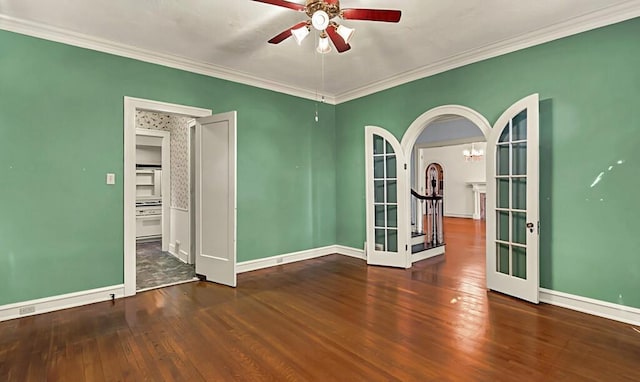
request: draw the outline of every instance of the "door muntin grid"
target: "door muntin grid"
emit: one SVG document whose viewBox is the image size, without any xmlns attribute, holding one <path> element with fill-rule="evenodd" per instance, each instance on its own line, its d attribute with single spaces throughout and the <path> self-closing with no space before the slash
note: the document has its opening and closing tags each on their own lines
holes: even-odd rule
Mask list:
<svg viewBox="0 0 640 382">
<path fill-rule="evenodd" d="M 398 252 L 398 198 L 397 159 L 396 154 L 390 143 L 381 136 L 373 134 L 373 165 L 374 201 L 373 205 L 374 213 L 375 250 L 386 252 Z"/>
<path fill-rule="evenodd" d="M 496 237 L 494 238 L 496 246 L 496 271 L 503 274 L 527 280 L 527 250 L 526 224 L 527 218 L 527 110 L 525 109 L 510 120 L 508 124 L 504 127 L 496 145 L 495 173 L 496 199 Z"/>
</svg>

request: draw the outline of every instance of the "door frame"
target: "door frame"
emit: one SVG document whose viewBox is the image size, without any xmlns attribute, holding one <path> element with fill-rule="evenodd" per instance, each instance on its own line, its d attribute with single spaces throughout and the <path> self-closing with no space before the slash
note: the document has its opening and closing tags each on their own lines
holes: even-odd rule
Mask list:
<svg viewBox="0 0 640 382">
<path fill-rule="evenodd" d="M 452 104 L 435 107 L 425 112 L 413 121 L 402 137 L 401 144 L 403 153 L 410 155 L 411 151 L 415 145 L 418 138 L 425 128 L 443 116 L 453 115 L 465 118 L 475 124 L 481 130 L 486 142 L 491 136 L 492 126 L 484 116 L 475 110 L 465 106 Z M 400 221 L 399 224 L 406 225 L 404 232 L 408 232 L 406 240 L 411 241 L 411 222 L 409 218 L 404 221 Z M 407 198 L 406 204 L 408 211 L 406 216 L 411 216 L 411 206 L 409 193 L 398 195 L 398 198 Z M 407 176 L 405 180 L 406 189 L 410 191 L 411 183 L 411 178 Z M 412 161 L 408 159 L 407 164 L 409 174 L 415 171 L 412 167 Z M 487 198 L 492 197 L 487 194 Z"/>
<path fill-rule="evenodd" d="M 162 169 L 161 182 L 162 217 L 161 218 L 162 245 L 162 251 L 168 251 L 169 245 L 171 220 L 170 217 L 170 181 L 171 177 L 170 170 L 171 166 L 170 161 L 170 131 L 145 129 L 141 128 L 136 128 L 136 147 L 137 145 L 137 135 L 156 137 L 161 138 L 161 165 Z"/>
<path fill-rule="evenodd" d="M 124 296 L 131 296 L 136 294 L 136 251 L 135 188 L 136 129 L 136 112 L 140 110 L 161 113 L 175 114 L 187 117 L 197 118 L 209 116 L 213 114 L 212 110 L 151 100 L 124 96 L 124 121 L 123 125 L 124 139 L 124 169 L 123 190 L 124 196 L 123 205 L 124 219 L 123 223 L 124 231 L 123 250 L 124 264 Z"/>
</svg>

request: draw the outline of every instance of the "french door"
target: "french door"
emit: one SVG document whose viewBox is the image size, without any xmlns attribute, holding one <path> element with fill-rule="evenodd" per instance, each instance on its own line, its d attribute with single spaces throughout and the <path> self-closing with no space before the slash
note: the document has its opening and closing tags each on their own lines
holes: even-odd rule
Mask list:
<svg viewBox="0 0 640 382">
<path fill-rule="evenodd" d="M 408 208 L 408 195 L 406 173 L 407 173 L 405 156 L 397 139 L 389 132 L 379 127 L 367 126 L 365 130 L 366 172 L 366 214 L 367 228 L 366 243 L 367 263 L 371 265 L 378 265 L 407 268 L 411 266 L 408 244 Z"/>
<path fill-rule="evenodd" d="M 535 303 L 539 301 L 539 147 L 538 139 L 539 119 L 538 95 L 534 94 L 519 101 L 505 111 L 495 124 L 487 141 L 487 214 L 486 265 L 487 288 L 493 290 Z"/>
<path fill-rule="evenodd" d="M 474 118 L 486 126 L 482 129 L 487 137 L 486 206 L 487 225 L 486 240 L 486 272 L 487 288 L 538 304 L 539 276 L 539 149 L 538 144 L 539 116 L 538 95 L 534 94 L 517 102 L 505 111 L 491 130 L 484 118 Z M 367 126 L 365 130 L 366 180 L 366 248 L 368 264 L 409 268 L 411 264 L 411 256 L 408 246 L 410 225 L 408 204 L 410 183 L 407 177 L 406 162 L 407 154 L 392 134 L 382 128 Z"/>
</svg>

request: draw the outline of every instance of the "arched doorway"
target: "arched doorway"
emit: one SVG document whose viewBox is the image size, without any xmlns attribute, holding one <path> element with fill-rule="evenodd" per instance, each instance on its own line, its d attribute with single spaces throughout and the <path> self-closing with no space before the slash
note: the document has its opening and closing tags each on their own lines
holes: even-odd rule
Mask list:
<svg viewBox="0 0 640 382">
<path fill-rule="evenodd" d="M 487 178 L 487 236 L 486 262 L 487 286 L 491 289 L 537 303 L 539 286 L 538 223 L 538 94 L 533 94 L 515 103 L 502 114 L 493 128 L 481 114 L 472 109 L 458 105 L 451 105 L 436 107 L 422 114 L 410 125 L 400 142 L 384 128 L 375 126 L 365 126 L 366 178 L 366 209 L 367 243 L 366 247 L 367 263 L 408 268 L 419 259 L 412 256 L 408 246 L 411 241 L 411 180 L 415 170 L 411 158 L 417 138 L 427 126 L 442 117 L 452 115 L 466 118 L 481 130 L 487 144 L 486 174 Z M 387 239 L 393 235 L 393 246 L 384 246 L 383 252 L 376 249 L 378 233 L 387 235 Z M 380 147 L 387 147 L 391 150 L 373 150 L 377 139 L 381 142 Z"/>
</svg>

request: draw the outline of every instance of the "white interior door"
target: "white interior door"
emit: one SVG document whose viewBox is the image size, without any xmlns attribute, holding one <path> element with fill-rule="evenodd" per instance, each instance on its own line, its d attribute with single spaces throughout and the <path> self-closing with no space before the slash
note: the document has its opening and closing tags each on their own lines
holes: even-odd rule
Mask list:
<svg viewBox="0 0 640 382">
<path fill-rule="evenodd" d="M 236 111 L 198 119 L 196 125 L 195 153 L 196 175 L 195 190 L 196 220 L 195 224 L 196 252 L 196 273 L 203 276 L 209 281 L 236 287 Z"/>
<path fill-rule="evenodd" d="M 503 113 L 494 126 L 487 144 L 487 209 L 486 266 L 487 288 L 535 303 L 539 301 L 539 147 L 538 139 L 539 121 L 538 94 L 534 94 L 519 101 Z"/>
<path fill-rule="evenodd" d="M 367 263 L 371 265 L 380 265 L 407 268 L 411 266 L 410 255 L 408 244 L 409 240 L 407 229 L 408 224 L 401 224 L 408 221 L 407 197 L 398 197 L 406 194 L 406 163 L 405 156 L 397 139 L 389 132 L 379 127 L 367 126 L 365 130 L 366 166 L 366 240 Z"/>
</svg>

